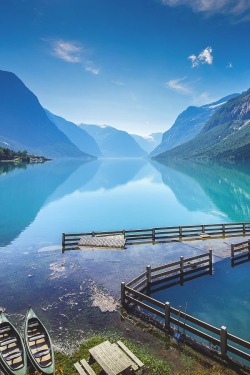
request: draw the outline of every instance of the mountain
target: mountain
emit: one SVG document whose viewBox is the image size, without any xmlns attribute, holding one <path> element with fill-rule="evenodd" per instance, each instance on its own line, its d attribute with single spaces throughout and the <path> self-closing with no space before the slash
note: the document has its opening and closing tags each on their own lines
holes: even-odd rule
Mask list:
<svg viewBox="0 0 250 375">
<path fill-rule="evenodd" d="M 135 134 L 131 134 L 131 135 L 143 150 L 145 150 L 148 154 L 154 150 L 161 142 L 163 133 L 159 133 L 153 133 L 148 136 L 143 137 Z"/>
<path fill-rule="evenodd" d="M 72 143 L 76 145 L 80 150 L 86 153 L 97 157 L 102 155 L 99 147 L 93 137 L 89 135 L 86 131 L 78 126 L 72 122 L 68 121 L 63 118 L 53 114 L 47 110 L 45 110 L 48 117 L 57 127 L 61 131 L 70 139 Z"/>
<path fill-rule="evenodd" d="M 199 134 L 205 124 L 212 115 L 224 104 L 229 100 L 239 95 L 240 94 L 232 94 L 221 99 L 217 101 L 200 107 L 192 106 L 189 107 L 178 116 L 175 122 L 172 127 L 163 134 L 161 144 L 152 152 L 150 156 L 155 156 L 173 148 L 187 142 L 192 139 Z"/>
<path fill-rule="evenodd" d="M 250 159 L 250 88 L 249 90 L 232 99 L 218 109 L 211 118 L 207 121 L 199 135 L 192 140 L 184 144 L 157 156 L 157 158 L 162 159 L 168 158 L 185 159 L 231 159 L 235 160 Z"/>
<path fill-rule="evenodd" d="M 37 98 L 23 83 L 15 74 L 0 70 L 0 146 L 10 148 L 16 150 L 26 150 L 31 153 L 48 157 L 84 157 L 89 158 L 89 156 L 78 149 L 48 118 L 44 110 L 40 104 Z"/>
<path fill-rule="evenodd" d="M 131 135 L 124 131 L 118 130 L 110 126 L 102 125 L 100 126 L 96 125 L 80 124 L 79 127 L 83 129 L 89 133 L 93 137 L 97 143 L 104 157 L 123 158 L 145 157 L 146 153 L 137 143 Z"/>
</svg>

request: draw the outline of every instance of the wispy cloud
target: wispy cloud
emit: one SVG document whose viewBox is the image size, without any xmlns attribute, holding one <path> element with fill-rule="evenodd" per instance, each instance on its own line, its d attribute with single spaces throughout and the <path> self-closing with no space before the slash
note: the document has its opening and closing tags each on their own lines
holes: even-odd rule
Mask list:
<svg viewBox="0 0 250 375">
<path fill-rule="evenodd" d="M 81 44 L 74 41 L 67 41 L 60 39 L 56 40 L 50 40 L 49 42 L 51 49 L 53 55 L 58 58 L 66 62 L 71 63 L 81 64 L 87 72 L 97 75 L 100 73 L 100 69 L 96 67 L 93 61 L 89 60 L 88 57 L 89 53 Z"/>
<path fill-rule="evenodd" d="M 181 77 L 183 78 L 172 79 L 165 83 L 165 87 L 169 88 L 170 89 L 174 90 L 180 93 L 187 95 L 192 93 L 192 91 L 189 87 L 187 83 L 184 83 L 186 77 Z"/>
<path fill-rule="evenodd" d="M 196 67 L 200 65 L 201 64 L 207 64 L 211 65 L 213 62 L 212 49 L 211 47 L 208 47 L 203 50 L 203 52 L 202 50 L 198 56 L 194 55 L 190 55 L 188 58 L 192 63 L 192 67 Z"/>
<path fill-rule="evenodd" d="M 56 41 L 52 41 L 53 54 L 57 57 L 67 62 L 74 63 L 80 63 L 81 61 L 81 55 L 83 51 L 83 48 L 78 44 L 74 42 L 69 42 L 61 40 L 54 40 Z"/>
<path fill-rule="evenodd" d="M 228 62 L 226 66 L 226 68 L 231 69 L 233 68 L 233 66 L 232 62 Z"/>
<path fill-rule="evenodd" d="M 92 63 L 90 60 L 89 64 L 90 65 L 86 64 L 85 69 L 86 71 L 90 72 L 95 75 L 99 75 L 100 73 L 100 69 L 93 66 L 92 67 Z"/>
<path fill-rule="evenodd" d="M 243 20 L 249 19 L 250 15 L 250 0 L 161 0 L 161 3 L 165 5 L 175 7 L 173 6 L 178 6 L 183 5 L 191 7 L 194 12 L 201 12 L 210 14 L 214 14 L 218 13 L 228 15 L 239 17 Z"/>
<path fill-rule="evenodd" d="M 122 81 L 116 80 L 114 81 L 112 81 L 112 83 L 118 86 L 126 86 L 126 83 Z"/>
</svg>

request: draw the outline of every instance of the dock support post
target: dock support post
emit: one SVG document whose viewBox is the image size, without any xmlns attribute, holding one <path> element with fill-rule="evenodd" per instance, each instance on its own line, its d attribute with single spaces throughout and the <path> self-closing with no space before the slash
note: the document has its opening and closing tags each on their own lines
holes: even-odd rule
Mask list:
<svg viewBox="0 0 250 375">
<path fill-rule="evenodd" d="M 231 244 L 231 259 L 234 259 L 234 244 Z"/>
<path fill-rule="evenodd" d="M 62 233 L 62 250 L 64 253 L 65 247 L 65 233 Z"/>
<path fill-rule="evenodd" d="M 165 329 L 168 330 L 170 329 L 170 304 L 171 303 L 167 302 L 165 304 Z"/>
<path fill-rule="evenodd" d="M 147 280 L 147 286 L 149 287 L 151 283 L 151 265 L 147 265 L 146 269 L 147 275 L 146 274 Z"/>
<path fill-rule="evenodd" d="M 209 274 L 212 275 L 212 267 L 213 269 L 212 264 L 212 249 L 209 249 Z"/>
<path fill-rule="evenodd" d="M 182 255 L 180 258 L 180 285 L 183 286 L 183 267 L 184 259 Z"/>
<path fill-rule="evenodd" d="M 154 243 L 155 240 L 155 228 L 153 228 L 152 231 L 152 239 Z"/>
<path fill-rule="evenodd" d="M 121 285 L 121 305 L 124 306 L 125 304 L 125 282 L 122 282 Z"/>
<path fill-rule="evenodd" d="M 243 223 L 243 234 L 247 233 L 246 232 L 246 225 L 247 224 Z"/>
<path fill-rule="evenodd" d="M 222 326 L 220 332 L 220 342 L 221 350 L 221 354 L 224 358 L 227 354 L 227 328 L 224 326 Z"/>
<path fill-rule="evenodd" d="M 179 236 L 182 237 L 182 226 L 179 226 Z"/>
</svg>

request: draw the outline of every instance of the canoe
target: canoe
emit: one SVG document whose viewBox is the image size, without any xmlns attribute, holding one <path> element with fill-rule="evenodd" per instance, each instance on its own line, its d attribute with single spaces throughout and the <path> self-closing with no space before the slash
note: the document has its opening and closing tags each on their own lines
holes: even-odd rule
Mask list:
<svg viewBox="0 0 250 375">
<path fill-rule="evenodd" d="M 0 312 L 0 367 L 6 374 L 15 375 L 25 375 L 27 370 L 27 358 L 23 341 L 18 332 L 11 322 L 7 318 L 1 310 Z"/>
<path fill-rule="evenodd" d="M 25 322 L 24 337 L 24 341 L 26 349 L 29 359 L 33 366 L 39 373 L 46 374 L 54 375 L 55 371 L 55 367 L 54 356 L 51 339 L 45 327 L 41 321 L 30 307 L 27 312 Z"/>
</svg>

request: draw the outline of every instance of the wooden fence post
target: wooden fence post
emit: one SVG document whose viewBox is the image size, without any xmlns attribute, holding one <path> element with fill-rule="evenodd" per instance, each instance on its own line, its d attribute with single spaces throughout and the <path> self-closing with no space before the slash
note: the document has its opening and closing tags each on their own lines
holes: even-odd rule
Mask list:
<svg viewBox="0 0 250 375">
<path fill-rule="evenodd" d="M 250 240 L 248 240 L 248 259 L 250 262 Z"/>
<path fill-rule="evenodd" d="M 146 274 L 147 280 L 147 286 L 150 286 L 151 282 L 151 265 L 147 265 L 146 269 L 147 275 Z"/>
<path fill-rule="evenodd" d="M 227 354 L 227 328 L 224 326 L 222 326 L 220 332 L 220 344 L 221 350 L 221 354 L 224 358 Z"/>
<path fill-rule="evenodd" d="M 222 232 L 224 236 L 225 234 L 225 224 L 222 224 Z"/>
<path fill-rule="evenodd" d="M 152 240 L 155 241 L 155 228 L 153 228 L 152 231 Z"/>
<path fill-rule="evenodd" d="M 212 262 L 212 249 L 209 249 L 209 274 L 212 275 L 212 267 L 213 269 Z"/>
<path fill-rule="evenodd" d="M 123 228 L 122 232 L 125 240 L 126 235 L 125 234 L 125 230 Z"/>
<path fill-rule="evenodd" d="M 179 226 L 179 236 L 182 237 L 182 226 Z"/>
<path fill-rule="evenodd" d="M 247 233 L 246 232 L 246 226 L 244 222 L 243 224 L 243 234 Z"/>
<path fill-rule="evenodd" d="M 124 306 L 125 304 L 125 282 L 122 282 L 121 285 L 121 305 Z"/>
<path fill-rule="evenodd" d="M 231 258 L 234 259 L 234 244 L 231 244 Z"/>
<path fill-rule="evenodd" d="M 65 243 L 65 233 L 62 233 L 62 246 L 64 249 Z"/>
<path fill-rule="evenodd" d="M 165 304 L 165 329 L 169 330 L 170 328 L 170 304 L 171 303 L 167 302 Z"/>
<path fill-rule="evenodd" d="M 205 233 L 205 225 L 202 225 L 202 233 Z"/>
<path fill-rule="evenodd" d="M 95 232 L 93 230 L 92 232 L 92 237 L 96 236 L 95 235 Z"/>
<path fill-rule="evenodd" d="M 184 259 L 182 255 L 180 258 L 180 285 L 183 286 L 183 265 Z"/>
</svg>

